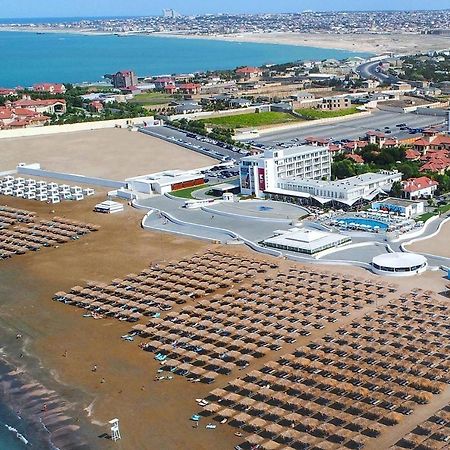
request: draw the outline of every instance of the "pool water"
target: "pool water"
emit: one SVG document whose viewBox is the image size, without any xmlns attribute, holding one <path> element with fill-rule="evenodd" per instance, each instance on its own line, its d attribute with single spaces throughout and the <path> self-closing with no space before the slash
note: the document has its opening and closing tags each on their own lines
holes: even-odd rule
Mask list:
<svg viewBox="0 0 450 450">
<path fill-rule="evenodd" d="M 359 218 L 351 217 L 349 218 L 343 218 L 338 220 L 338 222 L 343 222 L 348 225 L 352 224 L 364 225 L 373 228 L 377 227 L 382 230 L 387 230 L 388 228 L 388 224 L 384 222 L 371 219 Z"/>
</svg>

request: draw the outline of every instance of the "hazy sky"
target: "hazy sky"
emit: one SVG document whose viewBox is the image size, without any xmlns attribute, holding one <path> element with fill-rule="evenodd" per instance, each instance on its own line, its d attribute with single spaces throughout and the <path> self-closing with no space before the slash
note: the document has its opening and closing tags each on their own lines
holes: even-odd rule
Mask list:
<svg viewBox="0 0 450 450">
<path fill-rule="evenodd" d="M 438 9 L 449 8 L 450 4 L 448 0 L 332 0 L 236 0 L 12 0 L 0 0 L 0 18 L 37 17 L 69 17 L 92 16 L 116 16 L 151 15 L 160 14 L 163 8 L 173 8 L 184 14 L 217 13 L 223 12 L 236 13 L 277 12 L 298 12 L 306 9 L 321 10 L 359 10 L 368 9 L 372 10 L 393 9 Z"/>
</svg>

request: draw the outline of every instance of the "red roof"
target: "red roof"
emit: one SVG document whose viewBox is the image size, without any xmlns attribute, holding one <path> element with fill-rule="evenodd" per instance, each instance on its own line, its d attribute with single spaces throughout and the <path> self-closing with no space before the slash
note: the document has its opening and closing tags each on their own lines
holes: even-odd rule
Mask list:
<svg viewBox="0 0 450 450">
<path fill-rule="evenodd" d="M 247 66 L 245 67 L 244 67 L 236 69 L 236 73 L 241 74 L 248 74 L 261 73 L 261 69 L 254 67 Z"/>
<path fill-rule="evenodd" d="M 367 136 L 375 136 L 380 138 L 384 138 L 385 136 L 385 134 L 381 132 L 375 131 L 374 131 L 371 130 L 366 133 Z"/>
<path fill-rule="evenodd" d="M 360 164 L 364 164 L 364 160 L 360 155 L 356 154 L 346 154 L 345 157 L 354 161 L 355 163 Z"/>
<path fill-rule="evenodd" d="M 315 142 L 323 144 L 328 144 L 330 140 L 330 139 L 318 137 L 314 137 L 310 136 L 311 137 L 306 137 L 305 140 L 307 142 L 311 142 L 309 143 Z"/>
<path fill-rule="evenodd" d="M 29 100 L 23 99 L 14 102 L 11 104 L 15 107 L 34 107 L 49 106 L 60 103 L 64 104 L 67 102 L 63 99 L 47 99 Z"/>
<path fill-rule="evenodd" d="M 196 83 L 185 83 L 183 84 L 179 85 L 180 89 L 191 90 L 197 89 L 201 87 L 201 85 Z"/>
<path fill-rule="evenodd" d="M 328 148 L 330 152 L 337 152 L 341 150 L 341 147 L 339 146 L 334 144 L 330 144 Z"/>
<path fill-rule="evenodd" d="M 438 135 L 437 137 L 432 140 L 432 145 L 450 145 L 450 136 L 446 135 Z"/>
<path fill-rule="evenodd" d="M 431 145 L 429 144 L 431 143 L 427 140 L 423 138 L 418 138 L 417 140 L 413 142 L 413 145 L 417 146 L 421 146 L 423 147 Z"/>
<path fill-rule="evenodd" d="M 422 177 L 409 179 L 403 182 L 403 191 L 406 192 L 414 192 L 430 187 L 439 185 L 439 183 L 425 176 Z"/>
<path fill-rule="evenodd" d="M 405 155 L 406 159 L 413 160 L 420 158 L 421 154 L 416 150 L 411 149 L 407 149 Z"/>
</svg>

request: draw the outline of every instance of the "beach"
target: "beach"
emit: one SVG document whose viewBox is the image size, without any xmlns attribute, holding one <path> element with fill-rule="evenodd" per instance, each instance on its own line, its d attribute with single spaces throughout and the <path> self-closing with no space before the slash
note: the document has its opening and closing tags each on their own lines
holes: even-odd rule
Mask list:
<svg viewBox="0 0 450 450">
<path fill-rule="evenodd" d="M 432 237 L 427 239 L 419 240 L 413 244 L 406 246 L 409 251 L 432 254 L 448 258 L 450 258 L 450 221 L 447 220 L 447 222 L 443 224 L 438 234 Z"/>
<path fill-rule="evenodd" d="M 43 169 L 60 172 L 74 173 L 115 180 L 123 180 L 127 178 L 172 169 L 185 170 L 214 165 L 217 161 L 207 156 L 187 150 L 177 145 L 137 132 L 133 132 L 123 129 L 107 129 L 101 130 L 66 133 L 28 137 L 2 139 L 0 145 L 0 171 L 13 170 L 21 162 L 32 163 L 39 162 Z"/>
<path fill-rule="evenodd" d="M 450 47 L 450 36 L 429 35 L 414 33 L 358 33 L 352 34 L 316 32 L 312 33 L 279 32 L 265 33 L 239 33 L 216 35 L 193 35 L 181 32 L 167 33 L 168 32 L 154 33 L 123 32 L 114 34 L 120 36 L 144 36 L 165 37 L 187 39 L 200 39 L 230 42 L 287 45 L 313 47 L 320 49 L 330 49 L 379 54 L 390 52 L 401 54 L 412 54 L 420 52 L 441 50 Z M 108 33 L 96 31 L 92 29 L 64 30 L 57 30 L 42 26 L 22 27 L 5 27 L 0 27 L 0 32 L 56 33 L 75 34 L 90 36 L 108 35 Z"/>
<path fill-rule="evenodd" d="M 53 214 L 48 205 L 2 196 L 0 203 L 37 212 L 40 217 L 51 217 L 55 214 L 100 225 L 101 229 L 77 241 L 65 244 L 59 248 L 47 248 L 0 262 L 0 296 L 2 300 L 0 311 L 1 333 L 8 335 L 1 340 L 8 343 L 3 350 L 15 360 L 20 350 L 27 355 L 20 360 L 29 375 L 39 379 L 46 388 L 51 388 L 73 405 L 71 414 L 92 421 L 82 429 L 92 449 L 112 448 L 109 440 L 97 437 L 109 431 L 107 422 L 116 416 L 120 419 L 122 438 L 119 449 L 128 450 L 142 449 L 227 450 L 241 442 L 229 426 L 219 426 L 214 430 L 193 427 L 189 417 L 199 409 L 194 399 L 206 397 L 211 389 L 224 386 L 228 381 L 244 373 L 236 372 L 228 376 L 221 375 L 213 385 L 191 383 L 182 377 L 156 382 L 154 378 L 159 365 L 150 354 L 139 349 L 136 342 L 123 341 L 119 337 L 129 332 L 133 325 L 111 319 L 83 318 L 81 310 L 51 300 L 54 293 L 61 290 L 69 291 L 72 286 L 83 285 L 89 280 L 107 282 L 132 272 L 136 273 L 152 264 L 166 264 L 211 248 L 262 260 L 275 261 L 279 267 L 270 273 L 298 266 L 294 263 L 259 255 L 242 246 L 224 246 L 162 234 L 143 231 L 139 225 L 143 213 L 127 207 L 125 213 L 112 216 L 95 214 L 90 210 L 100 197 L 88 199 L 82 202 L 52 205 Z M 398 295 L 415 287 L 441 292 L 446 283 L 440 272 L 429 272 L 421 276 L 406 280 L 384 279 L 398 285 Z M 361 269 L 349 267 L 311 266 L 311 270 L 340 272 L 347 277 L 357 276 L 375 281 L 379 278 Z M 309 340 L 304 337 L 296 343 L 251 364 L 244 372 L 259 368 L 264 363 Z M 22 333 L 23 350 L 17 348 L 16 333 Z M 319 334 L 324 334 L 335 329 L 337 324 L 330 324 Z M 28 356 L 35 363 L 27 367 Z"/>
</svg>

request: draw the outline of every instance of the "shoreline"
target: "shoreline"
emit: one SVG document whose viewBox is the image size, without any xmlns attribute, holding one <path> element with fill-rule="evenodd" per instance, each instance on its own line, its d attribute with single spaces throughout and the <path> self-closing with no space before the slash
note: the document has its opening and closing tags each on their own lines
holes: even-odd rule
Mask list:
<svg viewBox="0 0 450 450">
<path fill-rule="evenodd" d="M 205 35 L 192 35 L 176 32 L 106 32 L 89 29 L 72 30 L 64 29 L 60 30 L 44 27 L 24 27 L 0 26 L 0 32 L 16 32 L 82 35 L 87 36 L 111 36 L 126 37 L 141 36 L 197 40 L 209 40 L 227 42 L 281 45 L 356 52 L 354 53 L 367 53 L 375 55 L 386 53 L 414 54 L 415 53 L 450 48 L 450 36 L 426 35 L 415 33 L 379 33 L 343 34 L 322 32 L 318 33 L 302 33 L 284 32 L 262 33 L 217 34 Z"/>
</svg>

